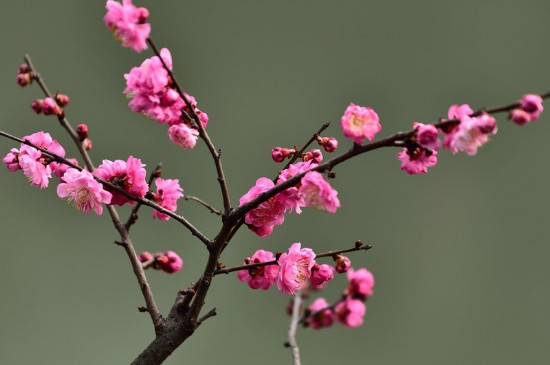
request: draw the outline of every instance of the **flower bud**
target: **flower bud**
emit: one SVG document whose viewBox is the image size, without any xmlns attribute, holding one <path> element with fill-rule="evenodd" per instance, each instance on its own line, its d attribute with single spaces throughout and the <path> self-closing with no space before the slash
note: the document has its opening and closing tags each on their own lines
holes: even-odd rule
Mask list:
<svg viewBox="0 0 550 365">
<path fill-rule="evenodd" d="M 84 149 L 88 151 L 92 149 L 93 145 L 91 140 L 89 138 L 85 138 L 87 139 L 84 139 L 84 141 L 82 141 L 84 148 Z"/>
<path fill-rule="evenodd" d="M 55 97 L 55 99 L 57 102 L 61 107 L 65 107 L 69 102 L 70 101 L 68 96 L 64 94 L 56 94 Z"/>
<path fill-rule="evenodd" d="M 338 145 L 338 141 L 336 138 L 330 137 L 318 137 L 317 140 L 319 145 L 323 147 L 325 151 L 329 153 L 333 152 L 337 149 Z"/>
<path fill-rule="evenodd" d="M 138 256 L 138 260 L 143 263 L 151 260 L 155 257 L 150 253 L 146 251 L 144 251 Z"/>
<path fill-rule="evenodd" d="M 42 109 L 43 99 L 37 99 L 31 103 L 31 107 L 36 114 L 38 114 L 42 113 Z"/>
<path fill-rule="evenodd" d="M 330 265 L 324 264 L 318 265 L 320 264 L 315 264 L 311 270 L 311 274 L 310 281 L 312 285 L 315 289 L 322 289 L 329 281 L 333 279 L 334 275 L 333 273 L 334 269 Z"/>
<path fill-rule="evenodd" d="M 322 162 L 323 158 L 322 152 L 318 149 L 314 149 L 314 150 L 307 152 L 302 157 L 304 162 L 312 160 L 311 161 L 314 163 L 319 164 Z"/>
<path fill-rule="evenodd" d="M 43 100 L 42 105 L 42 111 L 44 115 L 49 115 L 53 114 L 58 116 L 61 115 L 61 110 L 54 99 L 50 97 L 48 97 Z"/>
<path fill-rule="evenodd" d="M 22 73 L 17 75 L 17 82 L 19 86 L 23 87 L 28 85 L 32 82 L 32 78 L 31 73 Z"/>
<path fill-rule="evenodd" d="M 271 154 L 272 158 L 275 162 L 279 163 L 283 161 L 287 158 L 291 156 L 292 154 L 296 153 L 296 149 L 289 149 L 281 147 L 275 147 L 274 149 L 273 147 Z"/>
<path fill-rule="evenodd" d="M 336 271 L 341 274 L 347 272 L 351 266 L 351 262 L 348 257 L 344 256 L 345 255 L 338 254 L 334 259 L 336 265 L 335 266 Z"/>
<path fill-rule="evenodd" d="M 79 124 L 77 127 L 77 132 L 80 141 L 84 141 L 88 136 L 88 126 L 85 124 Z"/>
</svg>

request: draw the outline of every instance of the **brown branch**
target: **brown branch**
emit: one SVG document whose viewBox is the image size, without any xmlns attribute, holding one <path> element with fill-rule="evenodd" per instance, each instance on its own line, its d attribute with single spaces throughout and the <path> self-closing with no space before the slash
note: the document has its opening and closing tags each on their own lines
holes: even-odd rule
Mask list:
<svg viewBox="0 0 550 365">
<path fill-rule="evenodd" d="M 184 198 L 186 200 L 190 200 L 195 201 L 199 203 L 208 209 L 210 212 L 220 216 L 224 214 L 219 210 L 213 207 L 201 199 L 197 197 L 188 195 L 184 195 L 183 199 Z"/>
<path fill-rule="evenodd" d="M 199 117 L 189 99 L 185 95 L 180 85 L 171 69 L 166 64 L 162 58 L 158 49 L 152 39 L 148 37 L 147 41 L 156 55 L 160 60 L 163 66 L 168 73 L 176 90 L 185 103 L 188 109 L 191 111 L 191 116 L 187 115 L 189 121 L 195 124 L 199 132 L 200 137 L 205 143 L 209 151 L 213 158 L 217 172 L 218 180 L 222 194 L 224 209 L 226 212 L 230 210 L 231 206 L 230 198 L 225 178 L 221 161 L 221 150 L 216 150 L 216 149 L 207 132 L 203 127 Z"/>
<path fill-rule="evenodd" d="M 300 359 L 299 348 L 296 341 L 296 332 L 299 321 L 299 314 L 302 300 L 300 292 L 297 292 L 293 299 L 293 307 L 291 320 L 288 332 L 288 337 L 287 344 L 290 348 L 292 353 L 293 363 L 295 365 L 301 365 Z"/>
<path fill-rule="evenodd" d="M 259 263 L 249 264 L 227 268 L 221 268 L 216 270 L 214 274 L 215 275 L 223 274 L 227 274 L 233 272 L 243 270 L 247 270 L 265 266 L 274 265 L 278 265 L 277 260 L 270 261 Z M 346 249 L 330 251 L 319 254 L 316 254 L 315 258 L 327 257 L 331 257 L 338 254 L 342 253 L 353 252 L 363 250 L 370 250 L 373 246 L 368 244 L 363 246 Z"/>
<path fill-rule="evenodd" d="M 282 170 L 286 169 L 300 157 L 304 152 L 316 139 L 322 132 L 330 126 L 330 122 L 328 122 L 323 124 L 321 128 L 306 142 L 300 151 L 296 152 Z"/>
</svg>

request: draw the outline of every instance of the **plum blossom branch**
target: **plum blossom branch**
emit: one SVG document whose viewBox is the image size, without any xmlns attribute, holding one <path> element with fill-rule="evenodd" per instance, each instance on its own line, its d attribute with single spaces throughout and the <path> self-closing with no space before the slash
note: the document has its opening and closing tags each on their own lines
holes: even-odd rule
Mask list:
<svg viewBox="0 0 550 365">
<path fill-rule="evenodd" d="M 147 306 L 147 310 L 151 319 L 156 333 L 159 333 L 164 326 L 161 315 L 156 304 L 153 294 L 140 261 L 138 258 L 131 240 L 128 231 L 121 221 L 117 211 L 113 206 L 108 205 L 107 208 L 115 228 L 119 233 L 125 251 L 130 261 L 134 273 Z M 90 157 L 78 135 L 71 126 L 65 115 L 63 110 L 58 117 L 58 121 L 71 137 L 90 172 L 95 169 L 94 165 Z M 37 82 L 47 97 L 53 98 L 45 82 L 35 68 L 29 55 L 25 55 L 24 59 L 33 77 Z M 47 154 L 57 159 L 62 158 L 49 153 Z M 69 161 L 59 161 L 65 163 Z M 36 148 L 39 146 L 32 146 Z"/>
<path fill-rule="evenodd" d="M 151 47 L 156 56 L 160 59 L 164 68 L 168 73 L 173 83 L 173 85 L 180 96 L 184 101 L 186 105 L 191 112 L 191 116 L 189 116 L 185 110 L 181 112 L 191 121 L 195 124 L 199 131 L 199 134 L 205 143 L 213 158 L 215 165 L 222 195 L 223 200 L 224 210 L 227 211 L 231 208 L 230 198 L 221 161 L 221 150 L 216 150 L 216 149 L 208 134 L 202 124 L 192 104 L 181 88 L 172 70 L 168 67 L 155 44 L 151 38 L 147 38 L 147 42 Z"/>
<path fill-rule="evenodd" d="M 300 157 L 304 152 L 316 139 L 322 132 L 330 126 L 330 122 L 328 122 L 323 124 L 321 128 L 310 138 L 298 152 L 294 154 L 294 155 L 285 166 L 282 170 L 286 169 Z"/>
<path fill-rule="evenodd" d="M 247 270 L 265 266 L 273 265 L 277 265 L 277 260 L 273 260 L 271 261 L 263 262 L 232 267 L 228 268 L 220 268 L 215 271 L 214 275 L 225 274 L 237 271 L 243 270 Z M 326 257 L 330 257 L 334 256 L 338 254 L 358 251 L 363 250 L 370 250 L 373 246 L 369 244 L 366 245 L 358 244 L 361 241 L 357 241 L 356 246 L 352 248 L 337 250 L 330 251 L 318 254 L 316 254 L 315 258 Z"/>
<path fill-rule="evenodd" d="M 358 155 L 384 147 L 388 147 L 403 146 L 409 139 L 415 135 L 416 130 L 411 130 L 406 132 L 400 132 L 377 141 L 364 145 L 354 144 L 350 150 L 309 170 L 298 174 L 277 185 L 237 208 L 230 213 L 228 219 L 238 221 L 242 219 L 246 213 L 250 211 L 277 194 L 299 183 L 304 175 L 310 171 L 317 171 L 321 173 L 327 171 L 331 171 L 333 167 L 350 159 Z M 514 102 L 509 104 L 488 109 L 481 109 L 475 112 L 472 116 L 478 116 L 484 112 L 489 114 L 510 111 L 519 106 L 519 102 Z M 440 128 L 450 125 L 458 124 L 460 119 L 451 119 L 436 123 L 432 123 L 435 127 Z M 550 91 L 540 95 L 542 99 L 550 98 Z"/>
</svg>

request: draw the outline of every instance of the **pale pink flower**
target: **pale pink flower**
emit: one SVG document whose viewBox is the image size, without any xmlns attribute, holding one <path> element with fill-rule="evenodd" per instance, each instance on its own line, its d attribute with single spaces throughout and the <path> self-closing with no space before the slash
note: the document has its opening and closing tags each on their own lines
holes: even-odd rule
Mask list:
<svg viewBox="0 0 550 365">
<path fill-rule="evenodd" d="M 319 210 L 323 210 L 334 214 L 340 206 L 340 202 L 337 196 L 338 192 L 330 186 L 330 185 L 322 176 L 318 171 L 311 171 L 306 173 L 304 177 L 301 180 L 301 185 L 299 189 L 300 194 L 303 196 L 305 205 Z"/>
<path fill-rule="evenodd" d="M 155 180 L 155 184 L 157 188 L 157 192 L 153 194 L 153 199 L 156 203 L 165 208 L 173 212 L 175 212 L 177 208 L 177 200 L 183 196 L 183 189 L 180 187 L 178 179 L 163 179 L 159 177 Z M 161 220 L 167 220 L 171 217 L 167 215 L 156 210 L 153 210 L 153 218 L 157 218 Z"/>
<path fill-rule="evenodd" d="M 335 316 L 333 310 L 329 308 L 329 304 L 327 302 L 324 298 L 320 297 L 315 300 L 308 308 L 311 313 L 308 318 L 308 322 L 313 329 L 319 329 L 329 327 L 333 324 Z"/>
<path fill-rule="evenodd" d="M 349 328 L 355 328 L 361 326 L 363 323 L 363 318 L 366 313 L 366 307 L 364 303 L 360 300 L 347 297 L 336 304 L 335 311 L 337 321 L 343 324 Z"/>
<path fill-rule="evenodd" d="M 150 24 L 145 23 L 149 14 L 148 10 L 142 7 L 138 8 L 133 5 L 131 0 L 123 0 L 122 4 L 116 1 L 108 0 L 106 4 L 107 12 L 104 18 L 105 25 L 110 29 L 113 30 L 115 35 L 121 42 L 124 47 L 130 47 L 138 53 L 147 48 L 146 40 L 149 36 L 151 28 Z"/>
<path fill-rule="evenodd" d="M 74 201 L 76 208 L 86 213 L 92 210 L 98 215 L 101 215 L 103 210 L 102 203 L 108 204 L 111 202 L 112 194 L 103 189 L 103 185 L 94 179 L 93 175 L 88 170 L 84 169 L 80 171 L 73 168 L 68 168 L 63 176 L 63 182 L 58 185 L 57 190 L 57 195 L 61 198 L 67 198 L 68 201 Z"/>
<path fill-rule="evenodd" d="M 199 131 L 193 128 L 189 127 L 183 123 L 175 124 L 170 126 L 168 132 L 169 138 L 172 142 L 174 144 L 184 149 L 191 149 L 195 147 L 198 137 Z"/>
<path fill-rule="evenodd" d="M 374 138 L 374 137 L 382 128 L 379 122 L 379 118 L 376 112 L 372 109 L 368 107 L 363 107 L 350 103 L 341 119 L 340 124 L 345 137 L 353 139 L 355 144 L 362 144 L 366 137 L 371 142 Z"/>
<path fill-rule="evenodd" d="M 474 113 L 471 107 L 467 104 L 457 105 L 450 105 L 448 112 L 448 119 L 457 119 L 460 121 L 462 118 L 467 117 Z M 451 143 L 458 128 L 458 124 L 453 124 L 455 125 L 450 125 L 442 129 L 444 136 L 443 147 L 451 150 L 455 153 L 457 151 L 452 150 Z"/>
<path fill-rule="evenodd" d="M 288 252 L 281 255 L 278 260 L 279 270 L 277 281 L 277 286 L 281 293 L 294 295 L 297 291 L 302 289 L 307 284 L 307 280 L 311 275 L 311 270 L 315 263 L 315 254 L 312 249 L 307 248 L 301 249 L 301 245 L 299 242 L 291 245 Z"/>
<path fill-rule="evenodd" d="M 408 148 L 404 148 L 403 151 L 398 153 L 397 156 L 401 163 L 401 170 L 406 171 L 409 175 L 418 174 L 423 174 L 427 173 L 427 168 L 437 165 L 437 151 L 424 149 L 425 148 L 416 148 L 411 152 Z"/>
<path fill-rule="evenodd" d="M 42 154 L 40 150 L 22 143 L 19 150 L 13 149 L 3 159 L 9 170 L 13 172 L 17 170 L 15 163 L 19 165 L 24 175 L 28 178 L 31 185 L 43 188 L 48 186 L 51 175 L 52 169 L 50 165 L 51 159 L 47 156 Z M 21 138 L 30 142 L 37 146 L 47 150 L 53 154 L 63 157 L 65 156 L 65 151 L 62 146 L 47 133 L 41 131 L 25 137 Z"/>
<path fill-rule="evenodd" d="M 149 189 L 145 179 L 146 173 L 144 166 L 139 159 L 130 156 L 127 161 L 119 160 L 112 161 L 104 159 L 102 163 L 92 174 L 113 184 L 118 186 L 128 192 L 129 194 L 143 198 Z M 116 205 L 121 205 L 128 203 L 131 205 L 135 204 L 135 201 L 131 200 L 124 195 L 106 186 L 105 189 L 113 194 L 111 204 Z"/>
<path fill-rule="evenodd" d="M 429 124 L 427 125 L 422 123 L 414 122 L 413 126 L 416 131 L 416 142 L 422 147 L 429 149 L 436 150 L 440 148 L 442 142 L 438 138 L 438 132 L 437 128 L 433 125 Z"/>
<path fill-rule="evenodd" d="M 459 125 L 450 142 L 450 148 L 453 154 L 460 151 L 472 156 L 476 154 L 479 147 L 488 142 L 490 135 L 496 134 L 497 130 L 496 120 L 490 115 L 486 113 L 484 113 L 477 117 L 462 117 Z"/>
<path fill-rule="evenodd" d="M 181 270 L 183 266 L 183 261 L 179 255 L 173 251 L 168 251 L 162 256 L 157 258 L 158 266 L 159 264 L 160 269 L 167 273 L 172 274 L 177 272 Z"/>
<path fill-rule="evenodd" d="M 284 221 L 284 212 L 290 208 L 288 201 L 284 195 L 277 194 L 250 211 L 246 213 L 245 220 L 250 229 L 254 231 L 258 235 L 262 237 L 271 234 L 274 226 L 277 225 L 281 225 Z M 255 185 L 250 189 L 248 193 L 241 197 L 239 201 L 240 206 L 252 200 L 258 196 L 274 187 L 273 181 L 264 177 L 262 177 L 257 180 Z"/>
<path fill-rule="evenodd" d="M 315 289 L 322 289 L 328 282 L 334 278 L 334 269 L 332 266 L 325 264 L 316 264 L 312 267 L 310 281 L 312 285 Z"/>
<path fill-rule="evenodd" d="M 374 276 L 368 269 L 362 268 L 356 271 L 352 268 L 347 272 L 347 276 L 349 284 L 346 290 L 346 294 L 364 299 L 368 297 L 373 295 L 373 287 L 375 283 Z"/>
<path fill-rule="evenodd" d="M 246 270 L 240 270 L 238 273 L 238 278 L 240 281 L 247 282 L 248 286 L 253 289 L 259 289 L 266 290 L 277 281 L 278 265 L 270 265 L 253 268 Z M 255 264 L 267 262 L 276 260 L 272 252 L 259 249 L 256 251 L 250 259 L 245 260 L 244 264 Z"/>
</svg>

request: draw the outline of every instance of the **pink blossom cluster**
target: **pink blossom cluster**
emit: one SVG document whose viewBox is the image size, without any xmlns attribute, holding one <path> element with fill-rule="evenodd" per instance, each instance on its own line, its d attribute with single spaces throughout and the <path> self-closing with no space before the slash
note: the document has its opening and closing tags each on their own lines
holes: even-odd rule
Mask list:
<svg viewBox="0 0 550 365">
<path fill-rule="evenodd" d="M 543 110 L 542 99 L 539 95 L 533 94 L 525 94 L 519 103 L 519 106 L 511 111 L 508 117 L 513 120 L 517 125 L 521 125 L 538 120 L 540 115 Z"/>
<path fill-rule="evenodd" d="M 155 184 L 157 188 L 157 192 L 153 194 L 153 200 L 162 207 L 167 209 L 173 212 L 175 212 L 177 208 L 177 200 L 183 196 L 183 190 L 179 184 L 179 179 L 163 179 L 159 177 L 155 180 Z M 161 220 L 168 220 L 170 217 L 164 213 L 160 212 L 156 210 L 153 210 L 153 218 L 157 218 Z"/>
<path fill-rule="evenodd" d="M 192 113 L 185 101 L 176 90 L 172 88 L 172 81 L 168 72 L 164 66 L 163 62 L 169 70 L 172 70 L 172 59 L 169 50 L 165 48 L 160 51 L 161 60 L 157 55 L 147 59 L 138 67 L 133 67 L 128 74 L 124 75 L 126 82 L 124 93 L 132 99 L 129 103 L 129 107 L 136 112 L 140 113 L 161 123 L 168 123 L 170 127 L 168 131 L 169 139 L 176 145 L 185 149 L 193 148 L 200 132 L 191 125 L 191 121 L 183 122 L 182 109 L 189 115 Z M 196 99 L 190 95 L 184 92 L 185 97 L 198 117 L 204 129 L 208 123 L 209 119 L 207 114 L 198 109 Z"/>
<path fill-rule="evenodd" d="M 28 178 L 31 185 L 42 188 L 47 187 L 52 174 L 59 165 L 53 164 L 53 160 L 39 150 L 35 148 L 22 143 L 19 149 L 13 148 L 2 160 L 6 165 L 9 171 L 13 172 L 21 169 L 24 175 Z M 65 157 L 65 151 L 63 147 L 47 133 L 40 131 L 25 137 L 21 138 L 52 153 L 61 157 Z"/>
<path fill-rule="evenodd" d="M 138 256 L 139 261 L 143 264 L 144 269 L 151 268 L 157 270 L 161 270 L 169 274 L 172 274 L 178 272 L 182 269 L 184 263 L 180 256 L 173 251 L 168 251 L 164 253 L 159 252 L 154 254 L 154 255 L 149 252 L 145 251 Z"/>
<path fill-rule="evenodd" d="M 345 137 L 352 139 L 355 144 L 361 145 L 365 139 L 372 141 L 377 133 L 381 131 L 382 128 L 377 113 L 372 109 L 368 107 L 363 107 L 350 103 L 341 119 L 340 124 Z"/>
<path fill-rule="evenodd" d="M 362 325 L 366 311 L 366 307 L 365 303 L 369 297 L 373 295 L 374 278 L 371 272 L 364 268 L 357 270 L 350 269 L 347 274 L 348 280 L 348 286 L 344 293 L 344 297 L 331 307 L 324 298 L 317 298 L 308 309 L 308 324 L 315 329 L 319 329 L 331 326 L 335 320 L 349 328 L 354 328 Z"/>
<path fill-rule="evenodd" d="M 281 225 L 284 221 L 284 214 L 288 211 L 295 211 L 301 214 L 301 207 L 311 207 L 333 213 L 340 207 L 340 203 L 337 197 L 337 193 L 323 177 L 319 172 L 309 170 L 317 166 L 311 159 L 310 161 L 300 162 L 291 165 L 280 173 L 276 183 L 279 184 L 287 180 L 300 173 L 307 172 L 300 183 L 272 197 L 247 213 L 245 217 L 245 222 L 251 230 L 261 237 L 269 235 L 273 232 L 274 226 Z M 262 177 L 257 180 L 255 185 L 245 195 L 241 197 L 239 202 L 241 206 L 273 188 L 275 184 L 272 180 Z"/>
<path fill-rule="evenodd" d="M 120 41 L 124 47 L 130 47 L 138 53 L 147 48 L 146 40 L 148 39 L 151 28 L 150 24 L 145 23 L 149 15 L 148 9 L 141 7 L 137 7 L 133 5 L 131 0 L 122 0 L 122 4 L 116 1 L 108 0 L 106 4 L 107 13 L 104 17 L 104 22 L 107 27 L 113 31 L 116 39 Z"/>
<path fill-rule="evenodd" d="M 140 159 L 129 156 L 128 161 L 118 160 L 113 161 L 107 160 L 103 160 L 102 164 L 93 171 L 93 175 L 121 188 L 131 195 L 143 198 L 148 191 L 148 185 L 146 181 L 146 172 Z M 136 202 L 121 193 L 109 187 L 105 187 L 112 195 L 111 204 L 121 206 L 128 202 L 131 206 Z"/>
</svg>

